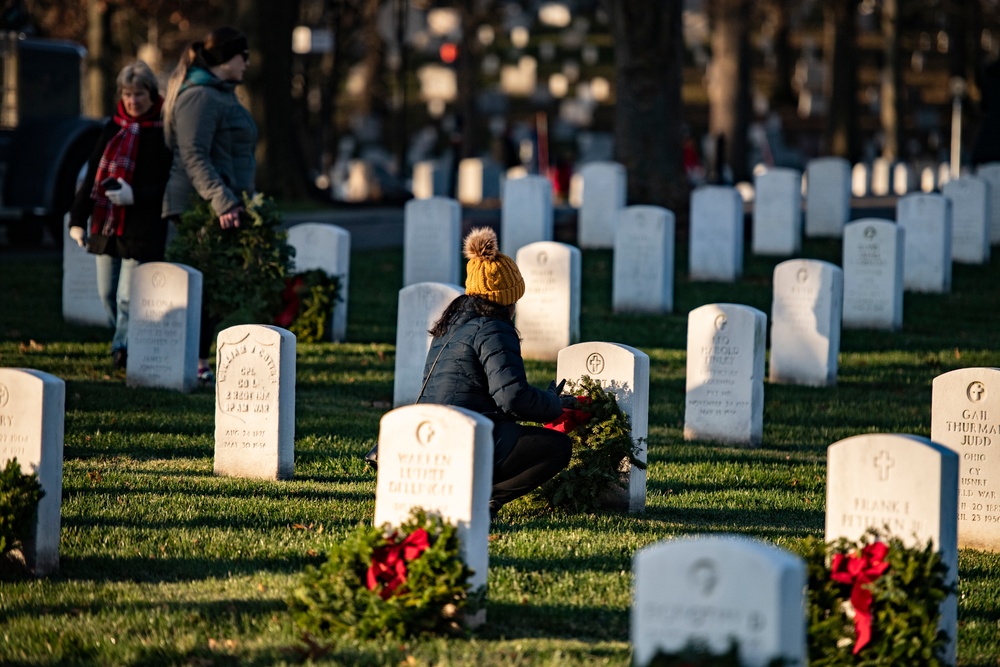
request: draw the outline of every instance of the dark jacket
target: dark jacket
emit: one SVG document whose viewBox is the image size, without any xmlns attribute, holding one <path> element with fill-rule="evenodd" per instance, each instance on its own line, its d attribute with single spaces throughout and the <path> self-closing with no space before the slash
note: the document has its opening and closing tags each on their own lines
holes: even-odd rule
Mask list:
<svg viewBox="0 0 1000 667">
<path fill-rule="evenodd" d="M 527 381 L 517 332 L 509 320 L 479 315 L 471 299 L 466 298 L 445 335 L 433 339 L 426 361 L 424 371 L 425 387 L 418 402 L 459 406 L 482 414 L 494 421 L 494 459 L 501 462 L 512 448 L 518 432 L 516 421 L 549 422 L 562 414 L 559 397 L 554 393 L 533 388 Z"/>
<path fill-rule="evenodd" d="M 92 253 L 143 261 L 159 261 L 163 259 L 167 227 L 161 216 L 161 204 L 171 166 L 171 153 L 165 146 L 162 128 L 140 128 L 136 157 L 136 164 L 130 184 L 133 190 L 134 204 L 125 207 L 125 222 L 123 236 L 108 238 L 101 234 L 91 234 L 88 243 L 88 250 Z M 70 210 L 70 225 L 88 229 L 88 220 L 94 208 L 94 200 L 90 197 L 99 163 L 108 142 L 116 135 L 120 128 L 112 119 L 106 123 L 90 157 L 85 177 Z"/>
<path fill-rule="evenodd" d="M 169 127 L 165 128 L 167 142 L 174 150 L 174 161 L 163 203 L 163 217 L 177 216 L 190 208 L 195 194 L 210 203 L 217 216 L 243 203 L 242 192 L 254 193 L 257 128 L 250 113 L 239 101 L 235 93 L 236 82 L 221 80 L 205 70 L 195 67 L 190 71 L 175 101 Z"/>
</svg>

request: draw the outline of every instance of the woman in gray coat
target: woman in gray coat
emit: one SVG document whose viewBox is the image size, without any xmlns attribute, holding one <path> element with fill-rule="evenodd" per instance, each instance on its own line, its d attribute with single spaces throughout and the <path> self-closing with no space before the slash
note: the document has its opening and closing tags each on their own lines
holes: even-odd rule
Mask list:
<svg viewBox="0 0 1000 667">
<path fill-rule="evenodd" d="M 193 204 L 195 196 L 209 202 L 223 229 L 238 229 L 243 212 L 242 193 L 254 193 L 257 129 L 251 114 L 239 101 L 235 93 L 236 86 L 241 83 L 249 61 L 248 39 L 233 27 L 220 27 L 209 33 L 203 41 L 195 42 L 188 47 L 170 78 L 164 109 L 164 132 L 167 145 L 173 152 L 173 163 L 163 201 L 163 218 L 176 219 Z M 203 311 L 202 315 L 198 378 L 204 383 L 211 383 L 213 377 L 208 365 L 208 356 L 217 323 Z"/>
</svg>

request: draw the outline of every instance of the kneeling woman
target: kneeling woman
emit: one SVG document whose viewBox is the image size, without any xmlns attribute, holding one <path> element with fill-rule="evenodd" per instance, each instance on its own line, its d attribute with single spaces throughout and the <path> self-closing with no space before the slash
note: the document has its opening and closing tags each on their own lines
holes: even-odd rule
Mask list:
<svg viewBox="0 0 1000 667">
<path fill-rule="evenodd" d="M 497 236 L 490 228 L 474 229 L 465 240 L 464 253 L 467 259 L 466 293 L 453 300 L 430 331 L 433 337 L 424 370 L 424 385 L 417 402 L 458 406 L 483 414 L 494 422 L 494 451 L 493 484 L 490 511 L 492 518 L 502 506 L 540 486 L 568 465 L 573 448 L 567 435 L 546 428 L 523 425 L 517 421 L 549 422 L 561 415 L 560 399 L 554 382 L 547 392 L 533 387 L 527 381 L 520 349 L 520 338 L 513 324 L 514 304 L 525 292 L 524 281 L 514 261 L 498 251 Z"/>
</svg>

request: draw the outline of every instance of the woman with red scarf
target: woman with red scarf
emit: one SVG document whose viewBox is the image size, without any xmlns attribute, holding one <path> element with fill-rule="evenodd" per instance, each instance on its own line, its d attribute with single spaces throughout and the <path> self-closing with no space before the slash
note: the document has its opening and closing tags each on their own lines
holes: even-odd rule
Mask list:
<svg viewBox="0 0 1000 667">
<path fill-rule="evenodd" d="M 173 156 L 165 146 L 161 113 L 163 98 L 159 95 L 157 80 L 150 68 L 142 60 L 123 67 L 117 79 L 120 98 L 114 115 L 106 124 L 91 156 L 85 177 L 70 211 L 70 236 L 96 256 L 98 291 L 115 332 L 112 342 L 112 358 L 115 369 L 124 369 L 127 361 L 127 337 L 131 272 L 139 263 L 163 260 L 168 225 L 161 217 L 161 206 Z"/>
</svg>

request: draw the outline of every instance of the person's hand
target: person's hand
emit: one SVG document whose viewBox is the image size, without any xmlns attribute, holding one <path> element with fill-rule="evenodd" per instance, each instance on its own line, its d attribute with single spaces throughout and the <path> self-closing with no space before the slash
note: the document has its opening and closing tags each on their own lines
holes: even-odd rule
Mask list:
<svg viewBox="0 0 1000 667">
<path fill-rule="evenodd" d="M 558 396 L 560 393 L 564 384 L 564 381 L 558 384 L 554 380 L 550 382 L 548 388 L 547 386 L 547 391 L 554 394 Z"/>
<path fill-rule="evenodd" d="M 576 406 L 578 399 L 576 396 L 570 395 L 559 395 L 560 404 L 562 408 L 572 408 Z"/>
<path fill-rule="evenodd" d="M 86 247 L 86 239 L 85 230 L 83 227 L 71 226 L 69 232 L 70 237 L 81 247 Z"/>
<path fill-rule="evenodd" d="M 220 216 L 219 219 L 220 225 L 222 229 L 238 228 L 240 225 L 240 216 L 244 210 L 242 206 L 236 206 Z"/>
<path fill-rule="evenodd" d="M 105 194 L 108 200 L 113 204 L 119 206 L 128 206 L 134 204 L 134 197 L 132 187 L 120 177 L 116 180 L 121 184 L 120 188 L 112 190 L 107 190 Z"/>
</svg>

